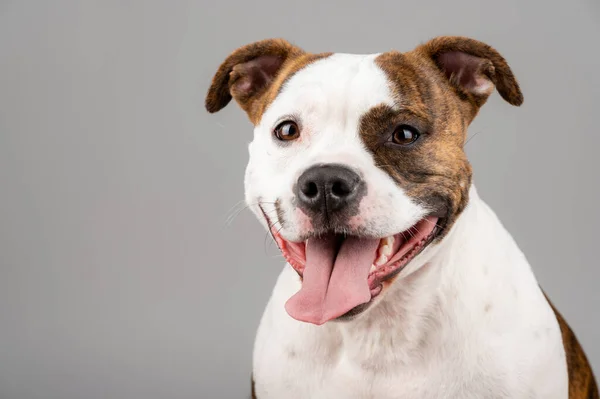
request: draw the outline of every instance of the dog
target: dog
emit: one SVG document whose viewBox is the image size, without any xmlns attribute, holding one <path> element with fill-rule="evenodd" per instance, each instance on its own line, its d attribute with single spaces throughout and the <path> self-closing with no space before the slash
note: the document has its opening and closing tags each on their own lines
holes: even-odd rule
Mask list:
<svg viewBox="0 0 600 399">
<path fill-rule="evenodd" d="M 495 89 L 508 104 L 520 106 L 524 97 L 507 61 L 493 47 L 468 37 L 446 36 L 432 39 L 405 53 L 394 51 L 375 54 L 310 53 L 283 39 L 262 40 L 237 49 L 226 58 L 215 74 L 205 100 L 206 109 L 214 114 L 234 99 L 254 125 L 254 137 L 249 146 L 249 161 L 245 174 L 245 201 L 261 223 L 272 235 L 287 262 L 276 283 L 257 332 L 253 355 L 252 396 L 259 399 L 408 398 L 492 398 L 587 399 L 599 397 L 593 372 L 573 332 L 540 288 L 525 256 L 493 212 L 479 196 L 472 180 L 472 170 L 464 151 L 467 128 Z"/>
</svg>

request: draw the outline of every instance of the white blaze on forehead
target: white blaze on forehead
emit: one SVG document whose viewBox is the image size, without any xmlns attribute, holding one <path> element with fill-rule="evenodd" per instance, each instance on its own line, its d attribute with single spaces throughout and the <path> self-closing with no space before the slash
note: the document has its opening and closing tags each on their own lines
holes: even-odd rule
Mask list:
<svg viewBox="0 0 600 399">
<path fill-rule="evenodd" d="M 280 93 L 265 113 L 260 125 L 266 127 L 274 124 L 283 116 L 292 114 L 298 116 L 301 123 L 306 123 L 309 134 L 330 134 L 322 129 L 335 130 L 335 134 L 350 133 L 357 133 L 360 118 L 372 108 L 383 103 L 393 107 L 394 103 L 388 78 L 383 70 L 376 64 L 375 60 L 379 54 L 365 55 L 343 54 L 334 54 L 311 64 L 294 74 L 282 88 Z"/>
</svg>

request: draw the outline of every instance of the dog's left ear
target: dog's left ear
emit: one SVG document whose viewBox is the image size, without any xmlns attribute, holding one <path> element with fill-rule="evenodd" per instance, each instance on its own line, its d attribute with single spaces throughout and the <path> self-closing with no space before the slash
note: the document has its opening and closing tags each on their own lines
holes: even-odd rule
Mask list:
<svg viewBox="0 0 600 399">
<path fill-rule="evenodd" d="M 213 114 L 223 108 L 234 98 L 241 108 L 246 111 L 251 119 L 256 115 L 260 97 L 265 93 L 287 61 L 303 54 L 303 50 L 282 39 L 268 39 L 246 45 L 236 50 L 225 59 L 215 74 L 205 100 L 206 109 Z"/>
<path fill-rule="evenodd" d="M 443 72 L 450 83 L 457 89 L 459 96 L 472 100 L 477 109 L 483 105 L 495 87 L 504 100 L 513 105 L 518 106 L 523 103 L 523 97 L 517 81 L 506 61 L 495 49 L 486 44 L 470 38 L 455 36 L 444 36 L 435 38 L 416 48 L 415 52 L 432 60 L 439 70 Z"/>
</svg>

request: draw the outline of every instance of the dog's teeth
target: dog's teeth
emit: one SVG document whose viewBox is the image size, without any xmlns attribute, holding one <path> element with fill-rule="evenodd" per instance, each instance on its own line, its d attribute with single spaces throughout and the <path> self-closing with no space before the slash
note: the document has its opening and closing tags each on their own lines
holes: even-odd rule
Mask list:
<svg viewBox="0 0 600 399">
<path fill-rule="evenodd" d="M 386 257 L 392 254 L 392 247 L 389 245 L 385 245 L 380 248 L 380 253 L 381 255 L 385 255 Z"/>
<path fill-rule="evenodd" d="M 380 245 L 378 249 L 378 257 L 371 268 L 371 272 L 375 270 L 377 266 L 382 266 L 388 262 L 389 258 L 392 254 L 393 249 L 394 237 L 393 236 L 389 236 L 381 239 Z"/>
<path fill-rule="evenodd" d="M 392 253 L 394 241 L 394 237 L 393 236 L 390 236 L 383 238 L 380 243 L 378 250 L 379 255 L 384 255 L 389 257 Z"/>
<path fill-rule="evenodd" d="M 375 262 L 376 267 L 377 266 L 381 266 L 388 262 L 388 257 L 385 255 L 381 254 L 377 259 Z"/>
<path fill-rule="evenodd" d="M 370 273 L 374 272 L 376 270 L 376 266 L 373 264 L 370 269 Z"/>
</svg>

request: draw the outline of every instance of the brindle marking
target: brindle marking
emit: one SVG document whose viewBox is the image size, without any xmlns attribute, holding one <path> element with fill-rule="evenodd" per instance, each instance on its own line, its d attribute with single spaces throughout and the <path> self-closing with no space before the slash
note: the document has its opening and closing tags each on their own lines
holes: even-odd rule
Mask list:
<svg viewBox="0 0 600 399">
<path fill-rule="evenodd" d="M 518 83 L 504 58 L 490 46 L 472 39 L 461 37 L 440 37 L 432 40 L 407 53 L 392 51 L 380 55 L 376 61 L 387 75 L 396 101 L 395 108 L 383 105 L 374 108 L 361 119 L 360 134 L 367 147 L 372 153 L 378 166 L 391 176 L 406 193 L 429 209 L 431 213 L 443 218 L 443 230 L 436 239 L 440 241 L 466 206 L 472 177 L 472 171 L 463 148 L 466 140 L 467 128 L 491 93 L 495 85 L 504 99 L 512 105 L 521 105 L 523 98 Z M 395 128 L 401 125 L 414 126 L 421 134 L 420 139 L 409 146 L 401 147 L 390 145 L 389 139 Z"/>
<path fill-rule="evenodd" d="M 255 391 L 255 384 L 253 376 L 251 376 L 251 399 L 257 399 L 257 397 Z"/>
<path fill-rule="evenodd" d="M 575 335 L 563 317 L 560 313 L 546 296 L 548 302 L 552 308 L 557 318 L 561 330 L 563 343 L 565 350 L 567 363 L 569 383 L 569 399 L 600 399 L 596 381 L 593 371 L 584 352 Z"/>
</svg>

